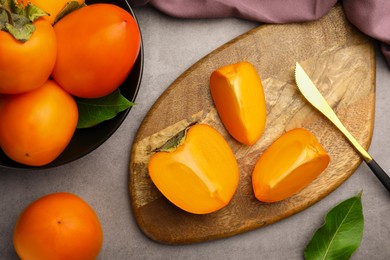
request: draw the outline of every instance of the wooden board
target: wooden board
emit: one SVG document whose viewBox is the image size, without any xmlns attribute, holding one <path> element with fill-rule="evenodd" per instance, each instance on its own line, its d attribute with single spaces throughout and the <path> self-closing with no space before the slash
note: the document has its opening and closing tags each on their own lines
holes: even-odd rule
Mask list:
<svg viewBox="0 0 390 260">
<path fill-rule="evenodd" d="M 373 44 L 369 38 L 363 35 L 347 22 L 342 8 L 339 4 L 331 12 L 321 19 L 313 22 L 279 25 L 264 25 L 254 29 L 235 39 L 214 51 L 192 66 L 173 82 L 152 107 L 140 126 L 132 147 L 130 166 L 129 190 L 134 215 L 141 230 L 149 237 L 158 242 L 172 244 L 179 244 L 205 241 L 230 236 L 267 225 L 301 211 L 320 200 L 334 190 L 350 177 L 362 161 L 342 135 L 301 96 L 295 84 L 293 71 L 296 62 L 300 63 L 319 88 L 347 128 L 365 148 L 369 147 L 373 131 L 375 96 L 375 57 Z M 212 214 L 198 215 L 187 213 L 174 206 L 161 195 L 149 178 L 147 166 L 151 151 L 194 121 L 210 124 L 219 130 L 228 141 L 234 152 L 240 167 L 240 181 L 238 189 L 231 202 L 228 206 Z M 313 132 L 331 156 L 331 162 L 326 170 L 306 188 L 292 197 L 277 203 L 261 203 L 255 199 L 251 184 L 251 174 L 255 163 L 264 150 L 278 137 L 284 132 L 297 127 L 303 127 Z M 241 145 L 232 139 L 223 127 L 215 110 L 209 91 L 209 79 L 211 72 L 223 65 L 237 62 L 244 60 L 254 63 L 262 79 L 267 105 L 267 123 L 265 132 L 259 141 L 251 147 Z"/>
</svg>

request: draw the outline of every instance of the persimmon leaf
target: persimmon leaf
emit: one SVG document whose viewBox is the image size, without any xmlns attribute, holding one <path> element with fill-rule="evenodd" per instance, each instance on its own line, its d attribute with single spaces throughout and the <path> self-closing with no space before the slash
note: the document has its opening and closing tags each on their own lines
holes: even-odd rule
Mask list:
<svg viewBox="0 0 390 260">
<path fill-rule="evenodd" d="M 134 103 L 128 100 L 122 95 L 121 95 L 119 90 L 117 90 L 112 93 L 108 95 L 101 98 L 91 99 L 80 98 L 76 98 L 76 102 L 78 106 L 79 114 L 79 118 L 77 128 L 88 128 L 96 125 L 104 121 L 114 118 L 118 113 L 123 111 L 134 105 Z"/>
<path fill-rule="evenodd" d="M 65 16 L 70 13 L 82 7 L 86 6 L 86 4 L 84 3 L 81 4 L 77 1 L 69 1 L 62 10 L 56 17 L 54 23 L 56 23 Z"/>
<path fill-rule="evenodd" d="M 30 38 L 32 34 L 35 30 L 35 26 L 33 24 L 29 23 L 27 23 L 21 26 L 15 26 L 8 23 L 6 24 L 5 25 L 5 30 L 9 32 L 15 39 L 21 42 L 25 42 Z"/>
<path fill-rule="evenodd" d="M 342 202 L 328 212 L 328 213 L 325 217 L 325 221 L 322 227 L 319 228 L 315 233 L 305 249 L 304 254 L 306 260 L 315 260 L 319 259 L 323 260 L 328 259 L 349 259 L 359 246 L 362 238 L 364 225 L 364 219 L 361 200 L 361 193 Z"/>
<path fill-rule="evenodd" d="M 30 3 L 28 3 L 26 7 L 19 3 L 18 5 L 16 1 L 9 1 L 5 2 L 4 0 L 0 5 L 0 30 L 6 31 L 10 33 L 15 39 L 21 42 L 26 42 L 32 35 L 36 28 L 33 22 L 40 17 L 44 16 L 48 14 L 36 6 Z"/>
<path fill-rule="evenodd" d="M 37 19 L 44 16 L 48 16 L 49 14 L 38 7 L 37 6 L 30 3 L 25 7 L 25 16 L 32 22 L 33 22 Z"/>
</svg>

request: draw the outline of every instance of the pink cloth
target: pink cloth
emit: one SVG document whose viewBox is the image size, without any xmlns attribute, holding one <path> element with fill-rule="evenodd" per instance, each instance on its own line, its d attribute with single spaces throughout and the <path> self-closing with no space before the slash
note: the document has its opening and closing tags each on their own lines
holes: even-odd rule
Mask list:
<svg viewBox="0 0 390 260">
<path fill-rule="evenodd" d="M 148 3 L 168 15 L 183 18 L 203 18 L 234 17 L 267 23 L 284 23 L 315 20 L 326 14 L 337 2 L 337 0 L 129 0 L 133 6 L 137 6 L 144 5 Z M 390 67 L 390 0 L 341 0 L 347 17 L 351 23 L 364 33 L 382 42 L 381 49 Z"/>
</svg>

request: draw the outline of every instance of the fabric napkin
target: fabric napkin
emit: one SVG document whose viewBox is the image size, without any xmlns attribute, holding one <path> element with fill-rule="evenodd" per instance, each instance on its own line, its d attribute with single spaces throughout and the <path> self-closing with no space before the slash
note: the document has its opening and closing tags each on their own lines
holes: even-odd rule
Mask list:
<svg viewBox="0 0 390 260">
<path fill-rule="evenodd" d="M 209 18 L 234 17 L 266 23 L 284 23 L 308 21 L 315 20 L 328 13 L 331 8 L 339 1 L 336 0 L 129 0 L 131 5 L 135 7 L 149 4 L 161 11 L 171 16 L 182 18 Z M 390 67 L 390 0 L 340 0 L 344 8 L 347 17 L 351 23 L 364 33 L 373 38 L 381 42 L 381 49 Z"/>
</svg>

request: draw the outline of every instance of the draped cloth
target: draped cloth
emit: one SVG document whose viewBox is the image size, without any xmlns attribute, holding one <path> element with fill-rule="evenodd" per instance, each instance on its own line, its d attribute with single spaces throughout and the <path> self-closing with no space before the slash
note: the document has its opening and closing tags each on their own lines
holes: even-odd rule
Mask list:
<svg viewBox="0 0 390 260">
<path fill-rule="evenodd" d="M 128 0 L 133 7 L 149 4 L 164 13 L 171 16 L 182 18 L 210 18 L 233 17 L 265 23 L 285 23 L 309 21 L 315 20 L 327 14 L 330 10 L 338 1 L 336 0 Z M 347 19 L 361 31 L 367 35 L 381 42 L 381 49 L 390 67 L 390 0 L 340 0 L 345 11 Z"/>
</svg>

